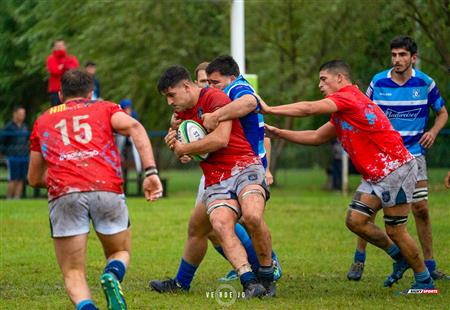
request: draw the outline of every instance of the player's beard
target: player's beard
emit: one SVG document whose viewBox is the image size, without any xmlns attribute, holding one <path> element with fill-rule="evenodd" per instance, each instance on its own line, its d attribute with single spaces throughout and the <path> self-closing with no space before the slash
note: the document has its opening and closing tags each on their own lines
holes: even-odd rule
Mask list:
<svg viewBox="0 0 450 310">
<path fill-rule="evenodd" d="M 394 69 L 395 73 L 399 75 L 403 75 L 407 73 L 406 72 L 412 67 L 412 62 L 411 59 L 405 69 L 401 70 L 396 70 L 396 69 L 394 64 Z"/>
</svg>

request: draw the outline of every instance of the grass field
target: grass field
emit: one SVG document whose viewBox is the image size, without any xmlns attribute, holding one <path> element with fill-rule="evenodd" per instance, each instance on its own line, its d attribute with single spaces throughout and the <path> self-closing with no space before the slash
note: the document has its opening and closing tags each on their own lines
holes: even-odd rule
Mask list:
<svg viewBox="0 0 450 310">
<path fill-rule="evenodd" d="M 440 295 L 419 295 L 395 296 L 396 291 L 407 289 L 414 278 L 409 270 L 397 286 L 391 289 L 382 287 L 385 276 L 391 272 L 391 261 L 387 254 L 369 245 L 364 276 L 360 282 L 349 282 L 346 278 L 346 273 L 352 261 L 356 237 L 345 227 L 344 218 L 351 196 L 344 197 L 337 193 L 320 191 L 320 187 L 324 182 L 324 174 L 321 169 L 280 171 L 277 175 L 278 186 L 272 190 L 272 197 L 268 204 L 266 218 L 271 229 L 274 246 L 283 267 L 283 277 L 278 284 L 278 297 L 273 299 L 237 301 L 229 309 L 449 309 L 450 281 L 437 283 Z M 199 309 L 222 308 L 218 302 L 206 294 L 216 291 L 220 284 L 217 279 L 225 274 L 231 267 L 210 247 L 206 257 L 198 271 L 189 294 L 171 295 L 160 295 L 147 289 L 149 280 L 171 277 L 175 275 L 183 249 L 188 219 L 192 210 L 200 172 L 194 171 L 168 172 L 164 174 L 169 183 L 169 197 L 152 204 L 136 198 L 128 200 L 133 230 L 133 258 L 124 282 L 124 289 L 130 309 Z M 0 214 L 1 236 L 0 309 L 74 309 L 65 293 L 62 280 L 55 258 L 48 225 L 47 204 L 45 200 L 1 201 Z M 433 226 L 435 255 L 440 269 L 450 272 L 450 192 L 443 188 L 442 182 L 445 170 L 430 170 L 430 207 Z M 88 278 L 93 294 L 93 298 L 103 310 L 106 306 L 98 280 L 104 265 L 101 248 L 95 234 L 91 233 L 88 248 Z M 416 239 L 414 221 L 410 215 L 408 226 Z M 351 176 L 351 186 L 354 190 L 358 183 L 358 176 Z M 237 291 L 241 290 L 238 282 L 232 282 Z"/>
</svg>

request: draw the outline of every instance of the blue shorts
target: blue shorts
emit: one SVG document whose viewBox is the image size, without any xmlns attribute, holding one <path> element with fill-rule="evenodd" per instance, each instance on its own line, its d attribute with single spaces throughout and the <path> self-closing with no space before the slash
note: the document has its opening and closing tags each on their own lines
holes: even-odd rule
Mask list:
<svg viewBox="0 0 450 310">
<path fill-rule="evenodd" d="M 8 157 L 7 159 L 8 175 L 8 180 L 11 181 L 15 181 L 26 180 L 27 176 L 28 168 L 28 157 L 20 157 L 16 156 L 18 157 Z"/>
</svg>

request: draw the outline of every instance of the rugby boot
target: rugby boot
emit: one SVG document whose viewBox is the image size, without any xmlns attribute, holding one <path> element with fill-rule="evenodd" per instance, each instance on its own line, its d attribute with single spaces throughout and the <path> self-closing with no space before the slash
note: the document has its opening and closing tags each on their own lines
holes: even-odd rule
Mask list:
<svg viewBox="0 0 450 310">
<path fill-rule="evenodd" d="M 274 280 L 275 282 L 279 280 L 282 276 L 282 269 L 279 263 L 278 259 L 273 259 L 274 275 Z"/>
<path fill-rule="evenodd" d="M 430 272 L 430 274 L 434 281 L 435 280 L 450 280 L 450 276 L 446 274 L 443 272 L 436 270 L 432 271 L 434 272 Z"/>
<path fill-rule="evenodd" d="M 351 266 L 349 272 L 348 270 L 347 276 L 348 280 L 359 281 L 361 278 L 363 274 L 364 268 L 364 263 L 362 262 L 354 262 Z"/>
<path fill-rule="evenodd" d="M 149 282 L 149 287 L 153 290 L 158 292 L 159 293 L 169 293 L 186 292 L 188 291 L 181 286 L 176 279 L 166 279 L 168 280 L 161 281 L 157 280 L 153 280 Z"/>
<path fill-rule="evenodd" d="M 222 282 L 226 282 L 233 281 L 239 278 L 235 270 L 231 270 L 223 277 L 219 278 L 219 281 Z"/>
<path fill-rule="evenodd" d="M 263 285 L 259 283 L 256 281 L 250 281 L 243 285 L 244 291 L 245 299 L 248 299 L 256 297 L 262 297 L 266 294 L 266 290 Z"/>
<path fill-rule="evenodd" d="M 411 267 L 409 265 L 404 258 L 401 259 L 393 263 L 393 271 L 387 278 L 384 283 L 385 288 L 386 287 L 390 287 L 395 283 L 399 281 L 402 278 L 405 271 Z"/>
<path fill-rule="evenodd" d="M 105 295 L 107 302 L 107 306 L 108 310 L 126 310 L 127 306 L 125 300 L 120 283 L 115 277 L 115 276 L 110 273 L 104 273 L 100 279 L 101 285 Z"/>
</svg>

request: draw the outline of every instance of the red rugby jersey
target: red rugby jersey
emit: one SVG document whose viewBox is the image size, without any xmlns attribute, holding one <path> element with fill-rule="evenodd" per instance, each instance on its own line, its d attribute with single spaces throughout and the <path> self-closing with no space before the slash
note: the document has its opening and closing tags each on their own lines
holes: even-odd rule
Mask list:
<svg viewBox="0 0 450 310">
<path fill-rule="evenodd" d="M 229 141 L 228 146 L 210 154 L 208 158 L 200 162 L 205 178 L 205 187 L 218 183 L 229 178 L 250 165 L 255 164 L 262 164 L 260 158 L 255 155 L 245 135 L 238 118 L 232 121 L 232 128 Z M 193 108 L 177 114 L 178 118 L 185 120 L 193 120 L 203 125 L 201 117 L 205 113 L 210 113 L 231 102 L 228 96 L 222 91 L 212 88 L 206 88 L 201 91 L 199 99 L 197 103 Z"/>
<path fill-rule="evenodd" d="M 91 101 L 87 99 L 78 99 L 69 101 L 63 104 L 50 108 L 36 120 L 30 139 L 30 147 L 32 151 L 41 152 L 48 165 L 48 194 L 50 200 L 71 192 L 100 191 L 106 191 L 118 193 L 123 193 L 122 187 L 123 183 L 120 162 L 120 157 L 114 139 L 111 123 L 111 116 L 117 112 L 123 112 L 117 104 L 105 101 Z"/>
<path fill-rule="evenodd" d="M 336 104 L 338 111 L 331 114 L 331 123 L 335 126 L 338 139 L 349 156 L 356 168 L 362 175 L 365 180 L 373 182 L 378 182 L 393 171 L 414 158 L 406 148 L 399 133 L 393 128 L 389 120 L 380 108 L 367 97 L 354 85 L 349 85 L 326 97 Z"/>
</svg>

